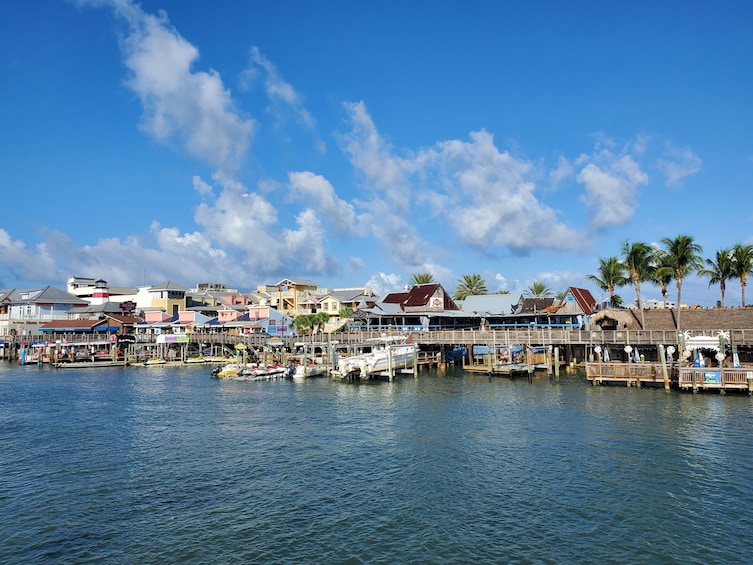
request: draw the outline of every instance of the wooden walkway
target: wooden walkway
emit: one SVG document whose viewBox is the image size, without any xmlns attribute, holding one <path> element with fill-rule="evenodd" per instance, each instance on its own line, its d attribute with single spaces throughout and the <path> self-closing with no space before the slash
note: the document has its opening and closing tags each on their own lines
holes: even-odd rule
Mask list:
<svg viewBox="0 0 753 565">
<path fill-rule="evenodd" d="M 586 379 L 594 385 L 615 384 L 640 388 L 644 386 L 671 388 L 694 392 L 705 391 L 714 391 L 722 393 L 729 391 L 753 393 L 753 367 L 734 368 L 724 367 L 691 367 L 663 366 L 657 363 L 626 363 L 599 362 L 586 364 Z"/>
</svg>

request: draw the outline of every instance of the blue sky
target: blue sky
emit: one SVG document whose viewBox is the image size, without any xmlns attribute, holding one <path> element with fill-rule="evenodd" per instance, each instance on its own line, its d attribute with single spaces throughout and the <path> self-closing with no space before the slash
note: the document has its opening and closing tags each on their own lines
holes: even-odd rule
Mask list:
<svg viewBox="0 0 753 565">
<path fill-rule="evenodd" d="M 3 203 L 0 231 L 0 287 L 60 286 L 72 275 L 104 278 L 114 285 L 133 286 L 171 279 L 190 287 L 199 282 L 222 282 L 245 291 L 287 277 L 312 279 L 324 287 L 372 286 L 379 295 L 403 287 L 414 273 L 429 272 L 451 292 L 461 275 L 480 273 L 491 290 L 523 291 L 536 279 L 559 291 L 574 284 L 604 295 L 584 278 L 597 270 L 598 258 L 619 254 L 622 240 L 656 242 L 685 233 L 693 236 L 709 258 L 721 247 L 753 242 L 750 190 L 753 184 L 753 4 L 746 2 L 408 2 L 187 2 L 176 0 L 100 0 L 80 1 L 38 0 L 0 5 L 0 163 Z M 713 306 L 720 293 L 704 279 L 692 277 L 683 286 L 683 302 Z M 728 283 L 727 304 L 740 304 L 739 282 Z M 660 298 L 658 290 L 646 284 L 642 298 Z M 628 286 L 617 292 L 631 302 L 635 293 Z"/>
</svg>

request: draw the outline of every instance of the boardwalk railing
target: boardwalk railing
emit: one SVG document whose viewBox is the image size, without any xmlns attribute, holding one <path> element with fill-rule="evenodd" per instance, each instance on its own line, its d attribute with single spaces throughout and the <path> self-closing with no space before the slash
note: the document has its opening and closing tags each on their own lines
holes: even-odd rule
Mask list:
<svg viewBox="0 0 753 565">
<path fill-rule="evenodd" d="M 385 336 L 403 335 L 415 344 L 452 345 L 485 344 L 551 345 L 555 346 L 570 345 L 665 345 L 678 344 L 677 331 L 663 330 L 630 331 L 624 330 L 578 330 L 536 326 L 526 328 L 435 330 L 413 331 L 383 331 L 361 330 L 346 332 L 297 336 L 287 336 L 281 339 L 289 346 L 296 342 L 306 343 L 331 341 L 346 344 L 354 344 Z M 233 345 L 240 342 L 249 345 L 264 345 L 271 337 L 265 334 L 197 333 L 188 334 L 190 343 L 220 344 Z M 68 343 L 86 343 L 108 339 L 110 334 L 90 335 L 73 334 L 55 335 L 41 334 L 19 336 L 0 336 L 0 342 L 7 344 L 25 342 L 44 342 L 53 343 L 62 340 Z M 729 336 L 729 343 L 737 345 L 753 345 L 753 329 L 745 330 L 724 330 Z M 157 334 L 137 334 L 138 343 L 156 343 Z M 716 335 L 723 330 L 714 329 L 703 331 L 690 331 L 689 335 Z"/>
<path fill-rule="evenodd" d="M 682 367 L 679 372 L 679 379 L 678 386 L 682 389 L 735 389 L 753 391 L 753 370 L 746 368 L 694 367 Z"/>
</svg>

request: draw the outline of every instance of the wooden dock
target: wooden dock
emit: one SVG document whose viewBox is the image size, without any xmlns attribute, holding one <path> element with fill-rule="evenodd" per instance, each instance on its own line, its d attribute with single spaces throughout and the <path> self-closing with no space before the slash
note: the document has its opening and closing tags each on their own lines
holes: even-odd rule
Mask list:
<svg viewBox="0 0 753 565">
<path fill-rule="evenodd" d="M 681 390 L 704 391 L 716 391 L 722 393 L 729 391 L 746 392 L 753 395 L 753 367 L 730 368 L 724 367 L 682 367 L 679 371 L 678 386 Z"/>
<path fill-rule="evenodd" d="M 616 384 L 631 387 L 663 387 L 667 389 L 674 388 L 685 391 L 713 391 L 723 393 L 729 391 L 753 393 L 753 367 L 730 368 L 726 367 L 677 367 L 676 363 L 670 366 L 654 363 L 595 362 L 586 364 L 586 379 L 594 385 Z"/>
<path fill-rule="evenodd" d="M 658 363 L 633 363 L 611 362 L 590 362 L 585 364 L 586 372 L 586 379 L 593 385 L 616 384 L 639 388 L 646 386 L 670 388 L 672 384 L 677 382 L 676 367 L 672 367 Z"/>
</svg>

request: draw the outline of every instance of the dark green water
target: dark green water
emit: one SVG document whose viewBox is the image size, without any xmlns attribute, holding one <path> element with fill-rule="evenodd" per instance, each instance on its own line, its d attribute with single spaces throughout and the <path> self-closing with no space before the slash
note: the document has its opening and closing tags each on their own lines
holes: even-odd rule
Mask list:
<svg viewBox="0 0 753 565">
<path fill-rule="evenodd" d="M 475 375 L 423 373 L 415 380 L 353 384 L 327 380 L 250 382 L 209 379 L 209 367 L 82 370 L 57 370 L 1 364 L 0 373 L 0 562 L 141 563 L 748 563 L 753 561 L 750 538 L 753 527 L 753 399 L 747 396 L 697 395 L 588 385 L 579 377 L 514 381 Z"/>
</svg>

